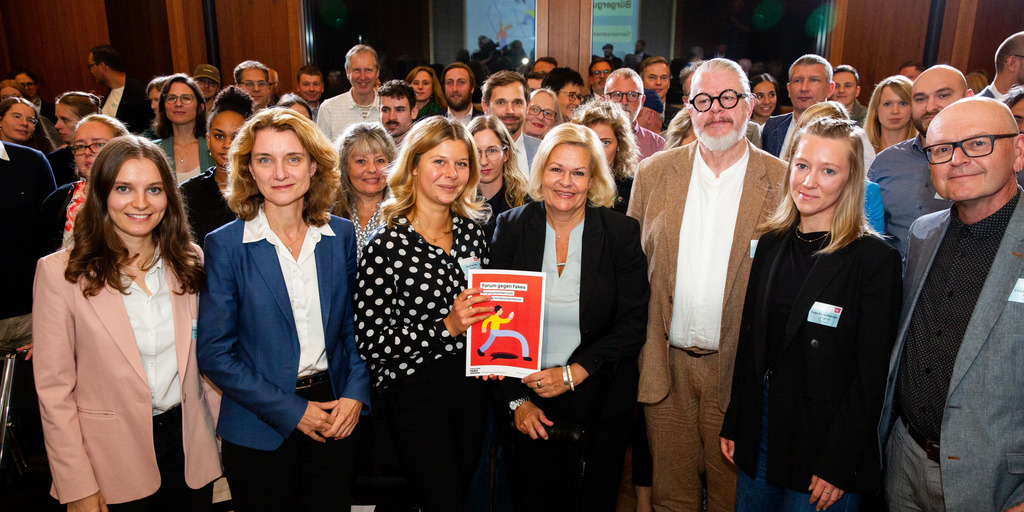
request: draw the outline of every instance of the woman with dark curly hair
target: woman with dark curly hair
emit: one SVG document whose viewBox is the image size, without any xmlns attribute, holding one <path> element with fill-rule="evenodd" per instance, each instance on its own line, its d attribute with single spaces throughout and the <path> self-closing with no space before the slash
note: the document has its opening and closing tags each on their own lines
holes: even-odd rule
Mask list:
<svg viewBox="0 0 1024 512">
<path fill-rule="evenodd" d="M 205 101 L 196 83 L 186 74 L 177 74 L 168 77 L 161 91 L 158 103 L 158 113 L 154 123 L 154 130 L 160 139 L 153 141 L 159 145 L 173 165 L 178 184 L 197 175 L 203 170 L 215 165 L 205 141 L 206 124 Z"/>
<path fill-rule="evenodd" d="M 126 135 L 108 142 L 97 156 L 89 182 L 89 197 L 77 218 L 73 246 L 39 260 L 35 279 L 33 320 L 35 379 L 49 461 L 53 479 L 52 495 L 71 510 L 106 510 L 106 504 L 129 504 L 141 510 L 211 510 L 213 481 L 222 474 L 214 425 L 220 397 L 200 376 L 195 353 L 196 300 L 204 279 L 201 249 L 191 242 L 183 206 L 175 188 L 173 174 L 159 148 L 144 138 Z"/>
</svg>

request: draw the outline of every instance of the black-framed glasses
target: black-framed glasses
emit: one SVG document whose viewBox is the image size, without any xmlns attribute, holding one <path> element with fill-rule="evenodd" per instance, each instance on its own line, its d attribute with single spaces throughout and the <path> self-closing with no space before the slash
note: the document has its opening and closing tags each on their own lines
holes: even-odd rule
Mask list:
<svg viewBox="0 0 1024 512">
<path fill-rule="evenodd" d="M 505 147 L 494 146 L 490 146 L 482 149 L 478 149 L 478 154 L 481 159 L 485 159 L 489 161 L 495 161 L 501 158 L 502 155 L 506 149 Z"/>
<path fill-rule="evenodd" d="M 555 119 L 556 115 L 556 111 L 542 108 L 538 106 L 534 105 L 529 108 L 529 113 L 533 115 L 541 115 L 545 119 L 550 121 Z"/>
<path fill-rule="evenodd" d="M 564 94 L 568 95 L 570 101 L 581 101 L 583 97 L 579 94 L 575 92 L 569 91 L 563 91 L 565 90 L 557 92 L 559 95 Z"/>
<path fill-rule="evenodd" d="M 717 100 L 723 109 L 732 109 L 738 104 L 740 99 L 746 97 L 747 93 L 740 93 L 731 89 L 727 89 L 716 96 L 712 96 L 706 93 L 700 93 L 694 96 L 689 103 L 699 112 L 705 112 L 711 109 L 715 100 Z"/>
<path fill-rule="evenodd" d="M 955 149 L 959 147 L 967 157 L 973 158 L 986 156 L 992 153 L 994 149 L 995 140 L 999 139 L 1016 137 L 1020 134 L 1016 133 L 1012 134 L 982 135 L 973 137 L 956 142 L 934 144 L 924 148 L 927 159 L 932 164 L 939 164 L 949 162 L 954 156 Z"/>
<path fill-rule="evenodd" d="M 607 76 L 611 74 L 613 70 L 609 69 L 607 70 L 594 70 L 590 72 L 591 77 L 592 76 Z"/>
<path fill-rule="evenodd" d="M 88 149 L 93 153 L 97 153 L 100 149 L 106 145 L 106 142 L 97 142 L 92 144 L 84 145 L 73 145 L 69 147 L 73 155 L 79 155 L 84 153 Z"/>
<path fill-rule="evenodd" d="M 192 103 L 196 98 L 194 94 L 184 94 L 180 95 L 170 95 L 165 98 L 165 102 L 169 104 L 173 104 L 180 101 L 182 105 L 188 105 Z"/>
<path fill-rule="evenodd" d="M 625 97 L 627 98 L 628 102 L 632 103 L 637 101 L 643 95 L 639 92 L 632 91 L 630 92 L 617 92 L 610 92 L 605 94 L 605 97 L 615 102 L 621 102 L 622 98 Z"/>
</svg>

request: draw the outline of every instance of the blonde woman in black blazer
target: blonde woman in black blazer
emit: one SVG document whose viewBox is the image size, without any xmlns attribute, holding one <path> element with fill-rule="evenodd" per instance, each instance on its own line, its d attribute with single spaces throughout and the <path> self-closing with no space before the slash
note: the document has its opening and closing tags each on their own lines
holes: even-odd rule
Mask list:
<svg viewBox="0 0 1024 512">
<path fill-rule="evenodd" d="M 595 133 L 582 125 L 563 124 L 549 132 L 540 147 L 530 176 L 529 191 L 535 201 L 499 215 L 491 249 L 490 268 L 537 271 L 545 270 L 546 243 L 554 243 L 558 274 L 549 269 L 549 297 L 555 279 L 568 279 L 563 289 L 570 289 L 578 268 L 578 311 L 579 341 L 566 360 L 521 379 L 506 379 L 500 384 L 502 396 L 511 409 L 514 425 L 510 441 L 514 451 L 513 495 L 518 511 L 563 510 L 614 511 L 637 391 L 638 373 L 636 358 L 644 340 L 649 293 L 646 260 L 641 249 L 639 222 L 605 207 L 614 201 L 617 191 Z M 582 455 L 579 442 L 558 438 L 558 428 L 571 425 L 584 430 Z M 545 341 L 541 362 L 554 363 L 550 339 Z M 562 240 L 572 248 L 572 237 L 579 236 L 579 253 L 564 248 Z M 545 323 L 553 322 L 554 310 L 549 303 Z M 581 457 L 586 461 L 584 476 L 579 479 Z M 571 158 L 565 148 L 577 154 Z"/>
<path fill-rule="evenodd" d="M 864 172 L 857 126 L 848 120 L 818 119 L 796 135 L 785 196 L 769 223 L 770 229 L 757 244 L 745 302 L 731 396 L 722 431 L 722 454 L 738 466 L 736 511 L 859 510 L 861 494 L 878 489 L 881 479 L 876 429 L 886 381 L 889 356 L 895 338 L 902 293 L 900 256 L 868 227 L 863 214 Z"/>
</svg>

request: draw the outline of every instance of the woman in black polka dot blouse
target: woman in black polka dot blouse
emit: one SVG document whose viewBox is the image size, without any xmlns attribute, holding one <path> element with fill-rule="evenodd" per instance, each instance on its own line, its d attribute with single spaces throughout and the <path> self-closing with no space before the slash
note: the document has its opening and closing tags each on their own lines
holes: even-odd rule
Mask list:
<svg viewBox="0 0 1024 512">
<path fill-rule="evenodd" d="M 486 264 L 487 244 L 482 227 L 488 211 L 475 191 L 480 177 L 474 140 L 459 122 L 436 116 L 416 124 L 408 134 L 387 183 L 392 194 L 382 208 L 382 227 L 366 245 L 360 262 L 355 299 L 355 334 L 358 353 L 367 362 L 378 397 L 374 413 L 386 415 L 395 446 L 416 490 L 418 503 L 424 510 L 463 511 L 465 495 L 482 444 L 486 415 L 486 389 L 481 381 L 465 377 L 464 360 L 465 333 L 469 326 L 487 317 L 488 308 L 474 306 L 488 299 L 467 288 L 466 270 Z"/>
</svg>

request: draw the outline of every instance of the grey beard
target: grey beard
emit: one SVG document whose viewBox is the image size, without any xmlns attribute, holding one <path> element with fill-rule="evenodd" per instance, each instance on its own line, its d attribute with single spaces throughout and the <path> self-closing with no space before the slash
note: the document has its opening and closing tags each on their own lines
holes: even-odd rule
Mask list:
<svg viewBox="0 0 1024 512">
<path fill-rule="evenodd" d="M 703 146 L 710 151 L 715 152 L 725 151 L 731 148 L 741 141 L 745 135 L 746 129 L 746 121 L 734 130 L 723 136 L 715 137 L 707 135 L 700 130 L 694 128 L 698 141 Z"/>
</svg>

